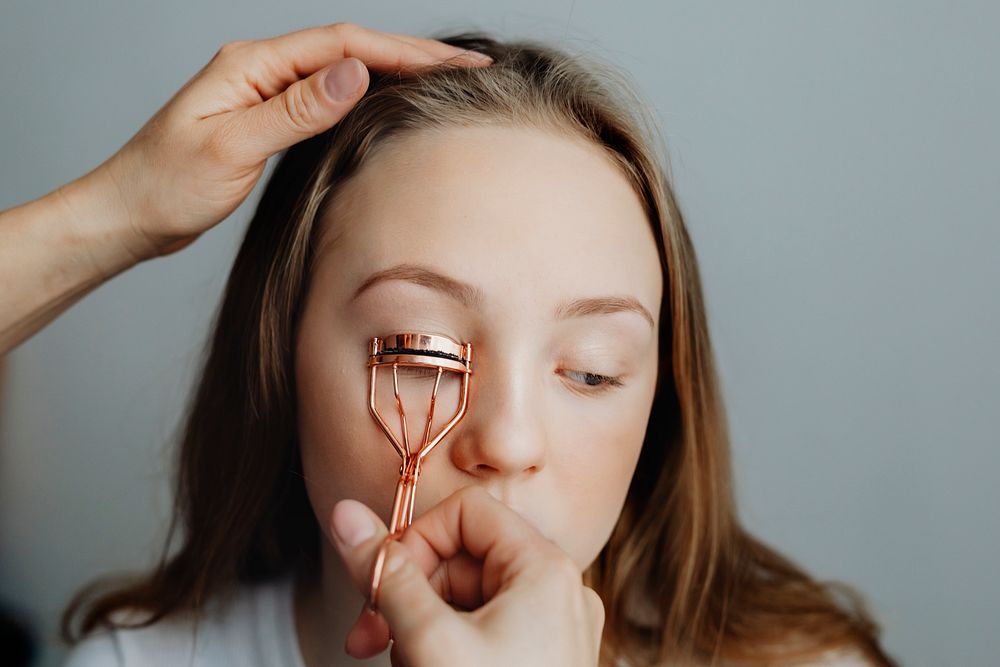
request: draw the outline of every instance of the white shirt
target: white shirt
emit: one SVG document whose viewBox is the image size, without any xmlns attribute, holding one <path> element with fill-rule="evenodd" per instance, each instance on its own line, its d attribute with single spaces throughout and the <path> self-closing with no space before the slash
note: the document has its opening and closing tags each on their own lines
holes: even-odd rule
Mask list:
<svg viewBox="0 0 1000 667">
<path fill-rule="evenodd" d="M 210 603 L 206 608 L 195 632 L 192 617 L 181 614 L 161 620 L 146 628 L 101 630 L 89 636 L 71 650 L 64 667 L 305 667 L 298 645 L 294 621 L 293 574 L 273 582 L 241 586 L 229 604 Z M 869 667 L 869 663 L 852 650 L 830 652 L 824 659 L 803 663 L 828 667 Z"/>
<path fill-rule="evenodd" d="M 101 630 L 90 635 L 71 650 L 64 667 L 230 667 L 305 667 L 298 645 L 294 622 L 292 575 L 272 582 L 241 586 L 229 604 L 210 604 L 206 608 L 195 632 L 192 617 L 181 614 L 161 620 L 145 628 Z"/>
</svg>

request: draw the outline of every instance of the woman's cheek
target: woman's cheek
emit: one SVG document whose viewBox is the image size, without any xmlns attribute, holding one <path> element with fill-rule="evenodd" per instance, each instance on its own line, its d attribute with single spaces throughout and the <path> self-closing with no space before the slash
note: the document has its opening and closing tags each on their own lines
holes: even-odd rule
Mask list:
<svg viewBox="0 0 1000 667">
<path fill-rule="evenodd" d="M 584 419 L 578 416 L 575 421 L 566 421 L 576 425 L 559 438 L 563 488 L 574 489 L 573 500 L 569 509 L 574 530 L 567 540 L 574 545 L 571 553 L 582 568 L 590 564 L 607 542 L 620 514 L 633 476 L 646 429 L 646 420 L 632 414 L 632 410 L 619 409 L 616 413 L 602 415 L 598 412 L 590 413 L 602 418 Z"/>
<path fill-rule="evenodd" d="M 379 511 L 373 504 L 372 489 L 383 488 L 395 472 L 391 458 L 396 455 L 377 431 L 367 411 L 362 381 L 353 383 L 341 382 L 318 366 L 302 365 L 297 376 L 298 408 L 298 428 L 302 469 L 309 498 L 317 519 L 322 524 L 338 500 L 352 497 Z"/>
</svg>

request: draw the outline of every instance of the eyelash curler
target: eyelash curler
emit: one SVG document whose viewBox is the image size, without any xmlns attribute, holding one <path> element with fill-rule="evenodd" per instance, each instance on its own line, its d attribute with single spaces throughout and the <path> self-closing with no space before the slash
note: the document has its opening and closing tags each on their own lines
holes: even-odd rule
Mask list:
<svg viewBox="0 0 1000 667">
<path fill-rule="evenodd" d="M 460 420 L 467 411 L 472 349 L 471 343 L 459 343 L 446 336 L 421 333 L 401 333 L 382 338 L 375 337 L 371 340 L 368 365 L 370 370 L 368 403 L 369 411 L 401 458 L 400 477 L 395 493 L 388 535 L 377 553 L 372 569 L 368 608 L 373 613 L 377 611 L 377 601 L 388 542 L 399 538 L 412 521 L 417 482 L 422 462 L 430 452 Z M 436 370 L 427 419 L 420 445 L 415 450 L 411 446 L 406 421 L 406 414 L 399 389 L 399 367 Z M 441 378 L 445 372 L 462 374 L 457 410 L 453 416 L 431 440 L 431 431 Z M 401 425 L 402 443 L 379 413 L 376 403 L 376 381 L 379 368 L 392 368 L 394 398 Z"/>
</svg>

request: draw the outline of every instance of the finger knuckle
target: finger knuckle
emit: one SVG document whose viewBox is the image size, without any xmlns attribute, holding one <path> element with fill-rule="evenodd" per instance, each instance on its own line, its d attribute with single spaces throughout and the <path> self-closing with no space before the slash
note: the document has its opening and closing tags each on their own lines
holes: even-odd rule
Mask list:
<svg viewBox="0 0 1000 667">
<path fill-rule="evenodd" d="M 599 594 L 591 588 L 584 586 L 584 598 L 596 627 L 599 629 L 603 627 L 605 620 L 605 609 L 603 601 Z"/>
<path fill-rule="evenodd" d="M 469 501 L 480 501 L 484 499 L 484 497 L 491 497 L 489 493 L 482 487 L 475 484 L 471 484 L 460 489 L 457 493 L 459 499 Z"/>
<path fill-rule="evenodd" d="M 461 487 L 453 492 L 441 503 L 441 507 L 460 511 L 464 508 L 484 502 L 484 496 L 489 496 L 488 492 L 478 485 L 473 484 Z"/>
<path fill-rule="evenodd" d="M 214 60 L 218 60 L 228 58 L 231 54 L 244 48 L 249 42 L 249 40 L 235 40 L 225 43 L 218 49 L 213 59 Z"/>
<path fill-rule="evenodd" d="M 582 580 L 582 576 L 574 561 L 566 554 L 560 550 L 555 548 L 544 548 L 542 558 L 544 559 L 546 570 L 553 576 L 558 577 L 560 581 L 571 583 L 575 585 L 580 585 Z"/>
<path fill-rule="evenodd" d="M 254 43 L 254 40 L 240 39 L 242 40 L 232 40 L 223 45 L 223 47 L 230 51 L 234 51 L 242 49 L 249 45 Z"/>
<path fill-rule="evenodd" d="M 341 35 L 360 32 L 362 27 L 355 23 L 349 22 L 336 22 L 328 25 L 328 27 L 334 34 Z"/>
<path fill-rule="evenodd" d="M 231 155 L 233 142 L 230 135 L 231 133 L 224 125 L 220 125 L 207 134 L 201 144 L 200 149 L 201 157 L 212 163 L 223 163 L 229 160 Z"/>
<path fill-rule="evenodd" d="M 308 132 L 314 124 L 315 118 L 314 104 L 304 83 L 300 82 L 289 87 L 281 96 L 284 111 L 293 127 L 297 130 L 304 132 Z"/>
<path fill-rule="evenodd" d="M 420 630 L 407 640 L 407 654 L 418 664 L 440 664 L 442 657 L 459 654 L 459 647 L 455 645 L 454 630 L 444 617 L 437 616 L 426 620 Z"/>
<path fill-rule="evenodd" d="M 383 584 L 394 588 L 405 587 L 413 580 L 413 575 L 418 574 L 414 569 L 418 567 L 411 559 L 406 547 L 393 539 L 386 545 L 385 564 L 385 570 L 382 576 Z"/>
</svg>

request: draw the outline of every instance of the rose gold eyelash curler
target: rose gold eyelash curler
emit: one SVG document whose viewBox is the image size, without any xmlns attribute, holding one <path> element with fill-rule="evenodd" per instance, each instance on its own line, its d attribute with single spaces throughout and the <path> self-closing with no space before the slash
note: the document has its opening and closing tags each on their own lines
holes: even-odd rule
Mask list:
<svg viewBox="0 0 1000 667">
<path fill-rule="evenodd" d="M 377 601 L 388 542 L 399 538 L 412 521 L 417 482 L 422 462 L 430 452 L 460 420 L 467 411 L 472 349 L 471 343 L 459 343 L 445 336 L 421 333 L 401 333 L 383 338 L 375 337 L 370 341 L 369 363 L 369 411 L 401 458 L 400 479 L 396 488 L 388 535 L 379 550 L 372 567 L 368 607 L 371 612 L 377 611 Z M 399 388 L 399 367 L 436 370 L 427 418 L 420 445 L 415 450 L 411 446 L 406 421 L 406 414 Z M 458 406 L 454 415 L 431 440 L 431 433 L 435 409 L 442 377 L 445 372 L 462 374 Z M 391 366 L 393 377 L 393 391 L 401 427 L 402 443 L 379 413 L 376 403 L 376 382 L 378 369 Z"/>
</svg>

